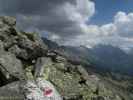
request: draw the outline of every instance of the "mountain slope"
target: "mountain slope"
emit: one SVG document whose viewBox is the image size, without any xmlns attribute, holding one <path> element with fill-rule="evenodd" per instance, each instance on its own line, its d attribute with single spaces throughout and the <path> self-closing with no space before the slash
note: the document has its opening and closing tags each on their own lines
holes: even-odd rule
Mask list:
<svg viewBox="0 0 133 100">
<path fill-rule="evenodd" d="M 93 70 L 91 70 L 87 71 L 84 67 L 84 66 L 79 63 L 71 61 L 72 60 L 62 55 L 64 53 L 57 52 L 57 50 L 53 50 L 49 49 L 47 44 L 41 40 L 39 34 L 35 33 L 19 32 L 21 31 L 16 30 L 15 26 L 16 22 L 14 18 L 5 16 L 7 17 L 0 17 L 0 53 L 1 53 L 0 58 L 0 99 L 6 98 L 8 100 L 133 100 L 132 96 L 127 96 L 127 95 L 124 90 L 120 91 L 118 90 L 122 88 L 120 88 L 114 84 L 110 85 L 110 84 L 104 77 L 97 73 L 93 72 Z"/>
<path fill-rule="evenodd" d="M 55 50 L 71 60 L 71 61 L 84 64 L 86 65 L 93 64 L 97 70 L 106 71 L 108 71 L 118 73 L 129 75 L 133 75 L 133 70 L 132 64 L 133 66 L 132 58 L 133 60 L 133 55 L 129 54 L 128 54 L 122 50 L 120 48 L 109 45 L 97 45 L 92 48 L 87 48 L 83 46 L 78 47 L 66 46 L 59 46 L 53 42 L 52 42 L 49 47 L 50 48 Z M 45 40 L 44 42 L 48 39 L 43 39 Z M 56 45 L 56 49 L 55 47 Z"/>
<path fill-rule="evenodd" d="M 85 65 L 85 67 L 88 71 L 90 74 L 95 75 L 99 76 L 102 82 L 109 88 L 111 87 L 111 90 L 115 93 L 121 95 L 122 98 L 123 96 L 126 98 L 125 100 L 133 100 L 130 98 L 133 98 L 133 90 L 132 92 L 133 86 L 133 78 L 131 77 L 130 76 L 129 72 L 132 68 L 131 63 L 132 65 L 132 56 L 128 55 L 123 51 L 119 48 L 108 45 L 98 45 L 93 48 L 89 49 L 83 46 L 78 47 L 66 46 L 58 46 L 58 48 L 51 49 L 52 51 L 54 50 L 67 58 L 73 63 Z M 112 65 L 118 66 L 118 68 L 116 68 L 113 66 Z M 116 69 L 112 70 L 112 68 L 113 67 Z M 125 66 L 127 63 L 127 67 Z M 124 69 L 127 68 L 127 70 Z M 123 100 L 125 99 L 123 97 Z M 111 61 L 112 59 L 112 63 Z M 93 74 L 91 73 L 93 72 Z M 120 62 L 122 63 L 119 63 Z M 115 88 L 112 88 L 113 87 Z"/>
<path fill-rule="evenodd" d="M 133 69 L 132 66 L 133 65 L 132 60 L 133 56 L 131 56 L 124 52 L 124 51 L 117 47 L 115 47 L 108 45 L 97 45 L 99 46 L 94 46 L 96 47 L 92 48 L 91 53 L 93 56 L 97 58 L 95 62 L 95 64 L 102 68 L 109 70 L 113 72 L 124 74 L 133 75 L 132 72 L 133 72 L 132 69 Z"/>
</svg>

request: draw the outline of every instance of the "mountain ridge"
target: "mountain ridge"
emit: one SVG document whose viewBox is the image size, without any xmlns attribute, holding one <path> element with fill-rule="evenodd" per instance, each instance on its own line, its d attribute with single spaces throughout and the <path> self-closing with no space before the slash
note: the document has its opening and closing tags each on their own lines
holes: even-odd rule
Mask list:
<svg viewBox="0 0 133 100">
<path fill-rule="evenodd" d="M 46 42 L 43 41 L 38 33 L 31 33 L 20 31 L 16 29 L 16 19 L 8 16 L 3 16 L 5 17 L 0 17 L 0 98 L 1 100 L 5 99 L 10 100 L 132 100 L 132 87 L 128 87 L 131 90 L 127 90 L 127 88 L 123 87 L 123 84 L 116 83 L 116 81 L 111 80 L 111 78 L 102 76 L 94 71 L 90 69 L 85 69 L 84 63 L 75 61 L 76 60 L 68 57 L 63 56 L 64 52 L 56 50 L 56 46 L 51 45 L 54 49 L 50 49 L 48 44 L 46 44 L 51 42 L 50 41 Z M 130 82 L 126 82 L 129 84 L 128 86 L 130 86 Z M 89 67 L 93 66 L 89 62 L 90 66 Z M 112 85 L 109 83 L 113 83 Z M 130 96 L 127 95 L 130 94 Z M 108 78 L 108 82 L 107 79 Z"/>
<path fill-rule="evenodd" d="M 53 49 L 58 51 L 63 53 L 65 53 L 61 55 L 68 56 L 69 59 L 73 59 L 78 62 L 82 63 L 84 61 L 87 63 L 85 64 L 89 64 L 90 61 L 93 65 L 95 65 L 97 69 L 101 69 L 102 72 L 102 70 L 109 71 L 118 72 L 118 73 L 120 72 L 121 74 L 125 74 L 133 76 L 132 68 L 133 62 L 132 64 L 133 55 L 131 55 L 125 52 L 121 49 L 117 47 L 110 45 L 105 45 L 101 44 L 97 45 L 92 48 L 88 48 L 83 46 L 76 47 L 72 46 L 58 46 L 58 44 L 56 44 L 56 48 Z M 54 43 L 55 42 L 52 42 L 50 47 L 52 50 L 51 46 L 52 48 L 52 43 Z M 44 41 L 45 42 L 46 38 Z M 54 48 L 54 44 L 53 45 Z"/>
</svg>

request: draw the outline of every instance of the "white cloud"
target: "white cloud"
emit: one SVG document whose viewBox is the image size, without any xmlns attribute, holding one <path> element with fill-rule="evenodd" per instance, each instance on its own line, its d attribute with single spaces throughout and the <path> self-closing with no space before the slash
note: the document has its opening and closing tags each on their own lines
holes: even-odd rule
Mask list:
<svg viewBox="0 0 133 100">
<path fill-rule="evenodd" d="M 50 32 L 63 38 L 68 38 L 84 33 L 84 29 L 82 29 L 82 24 L 86 24 L 84 23 L 91 18 L 95 12 L 95 5 L 92 1 L 88 0 L 42 0 L 12 0 L 14 1 L 8 0 L 0 0 L 0 14 L 11 15 L 17 16 L 18 20 L 18 26 L 22 28 L 23 29 L 27 30 L 36 28 L 41 31 L 45 30 Z"/>
<path fill-rule="evenodd" d="M 84 33 L 85 34 L 81 34 L 72 39 L 73 40 L 66 41 L 66 44 L 71 44 L 68 42 L 74 42 L 70 45 L 84 45 L 88 47 L 101 43 L 104 44 L 110 44 L 112 45 L 121 47 L 123 49 L 131 48 L 133 43 L 133 13 L 126 14 L 125 12 L 118 12 L 114 17 L 114 21 L 110 23 L 103 25 L 99 26 L 95 25 L 85 25 L 85 24 L 83 25 Z"/>
<path fill-rule="evenodd" d="M 86 0 L 73 0 L 73 2 L 69 0 L 63 0 L 63 3 L 56 4 L 50 7 L 47 8 L 50 8 L 43 11 L 42 10 L 39 14 L 31 15 L 27 15 L 24 13 L 23 15 L 23 13 L 18 17 L 20 22 L 18 25 L 22 27 L 24 29 L 31 27 L 35 27 L 39 29 L 40 30 L 45 30 L 50 32 L 61 37 L 61 39 L 68 38 L 74 37 L 84 32 L 83 26 L 85 26 L 86 21 L 87 21 L 92 17 L 95 12 L 95 6 L 93 2 Z M 48 2 L 43 5 L 45 6 L 49 4 L 50 4 L 54 3 L 50 1 L 46 1 Z M 29 19 L 30 16 L 30 21 Z M 64 39 L 66 40 L 68 39 Z M 26 17 L 23 17 L 24 16 Z"/>
<path fill-rule="evenodd" d="M 133 13 L 125 14 L 127 13 L 122 12 L 118 12 L 115 17 L 114 22 L 114 24 L 117 28 L 117 32 L 120 36 L 125 37 L 132 38 L 133 36 Z"/>
</svg>

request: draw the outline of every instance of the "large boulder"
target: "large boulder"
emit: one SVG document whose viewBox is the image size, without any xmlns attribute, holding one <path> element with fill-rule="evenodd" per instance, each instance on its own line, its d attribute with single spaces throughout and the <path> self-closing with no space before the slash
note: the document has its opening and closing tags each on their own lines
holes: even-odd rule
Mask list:
<svg viewBox="0 0 133 100">
<path fill-rule="evenodd" d="M 24 73 L 23 66 L 20 60 L 19 60 L 15 57 L 16 56 L 12 54 L 7 52 L 1 53 L 0 51 L 0 70 L 1 72 L 7 79 L 11 77 L 9 76 L 12 76 L 16 78 L 20 79 L 24 78 Z"/>
<path fill-rule="evenodd" d="M 27 77 L 26 81 L 21 82 L 21 90 L 24 95 L 26 100 L 62 100 L 62 97 L 61 96 L 56 89 L 53 84 L 49 81 L 45 80 L 45 79 L 42 75 L 46 65 L 50 63 L 46 62 L 50 59 L 45 58 L 41 57 L 43 58 L 39 58 L 37 62 L 39 65 L 35 66 L 40 68 L 34 71 L 37 71 L 37 76 L 34 77 L 31 70 L 32 70 L 32 66 L 27 67 L 26 70 L 26 77 Z M 42 72 L 39 72 L 40 71 Z"/>
<path fill-rule="evenodd" d="M 37 78 L 36 81 L 30 80 L 29 80 L 23 84 L 21 86 L 21 93 L 23 93 L 25 97 L 24 96 L 25 100 L 62 100 L 62 98 L 55 88 L 50 82 L 45 80 L 41 78 Z"/>
<path fill-rule="evenodd" d="M 5 51 L 4 48 L 3 43 L 4 42 L 0 41 L 0 85 L 2 85 L 6 84 L 15 80 L 22 79 L 26 78 L 25 77 L 22 63 L 19 59 L 17 59 L 15 55 L 10 53 L 10 52 Z"/>
</svg>

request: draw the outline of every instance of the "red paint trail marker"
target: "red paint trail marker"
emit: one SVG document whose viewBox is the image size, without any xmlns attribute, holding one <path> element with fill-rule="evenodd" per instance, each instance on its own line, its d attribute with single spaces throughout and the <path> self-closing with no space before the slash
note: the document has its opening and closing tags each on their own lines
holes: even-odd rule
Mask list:
<svg viewBox="0 0 133 100">
<path fill-rule="evenodd" d="M 49 96 L 47 97 L 52 96 L 53 90 L 51 88 L 47 87 L 45 87 L 43 93 L 44 91 L 44 96 Z"/>
</svg>

